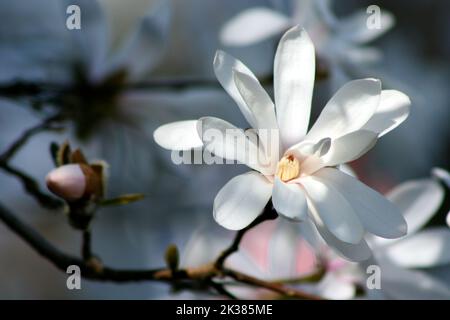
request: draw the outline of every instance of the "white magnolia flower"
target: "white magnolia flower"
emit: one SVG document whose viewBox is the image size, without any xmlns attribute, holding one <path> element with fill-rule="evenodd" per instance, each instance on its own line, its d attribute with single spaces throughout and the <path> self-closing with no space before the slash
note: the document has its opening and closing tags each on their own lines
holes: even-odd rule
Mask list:
<svg viewBox="0 0 450 320">
<path fill-rule="evenodd" d="M 433 175 L 435 176 L 444 182 L 446 186 L 450 189 L 450 173 L 447 171 L 441 168 L 434 168 L 433 171 Z M 450 225 L 450 210 L 449 213 L 447 214 L 447 218 L 446 220 L 449 227 Z"/>
<path fill-rule="evenodd" d="M 446 265 L 450 266 L 449 252 L 450 240 L 450 231 L 444 228 L 436 228 L 420 231 L 425 223 L 435 214 L 443 199 L 443 191 L 437 182 L 430 178 L 405 182 L 388 193 L 387 197 L 400 207 L 411 229 L 411 234 L 401 239 L 389 240 L 369 236 L 368 242 L 374 251 L 374 258 L 359 264 L 342 259 L 330 250 L 310 222 L 300 223 L 300 230 L 292 224 L 286 224 L 285 220 L 268 221 L 248 231 L 242 240 L 239 251 L 230 257 L 226 262 L 227 266 L 269 281 L 282 280 L 289 280 L 289 285 L 294 285 L 305 291 L 330 299 L 352 299 L 356 297 L 358 287 L 362 289 L 362 298 L 375 299 L 450 299 L 449 288 L 425 272 L 432 267 Z M 187 267 L 195 267 L 207 263 L 221 252 L 231 241 L 233 237 L 217 230 L 209 228 L 195 233 L 187 243 L 181 263 Z M 274 297 L 264 290 L 258 290 L 229 284 L 226 289 L 241 298 L 257 299 Z M 381 272 L 381 290 L 366 288 L 367 265 L 379 265 Z M 325 274 L 318 283 L 302 284 L 301 279 L 307 277 L 317 271 L 318 266 L 324 268 Z"/>
<path fill-rule="evenodd" d="M 145 179 L 151 178 L 154 172 L 148 169 L 148 162 L 156 162 L 155 155 L 156 150 L 148 148 L 136 148 L 137 144 L 147 143 L 156 125 L 154 119 L 162 113 L 155 113 L 159 110 L 152 96 L 136 90 L 128 90 L 133 84 L 145 82 L 161 61 L 169 35 L 171 11 L 170 2 L 158 0 L 134 0 L 127 3 L 127 10 L 123 10 L 124 2 L 115 0 L 87 0 L 61 1 L 45 0 L 35 4 L 24 0 L 18 0 L 10 4 L 0 4 L 0 17 L 7 24 L 0 36 L 5 35 L 2 47 L 13 56 L 27 55 L 26 61 L 33 65 L 33 73 L 23 72 L 27 68 L 14 59 L 2 56 L 5 50 L 0 50 L 0 67 L 9 70 L 0 76 L 0 81 L 13 82 L 17 80 L 48 83 L 74 90 L 73 94 L 62 95 L 50 105 L 60 111 L 70 120 L 69 127 L 76 137 L 90 144 L 85 147 L 95 154 L 100 154 L 111 162 L 127 168 L 119 178 L 123 181 L 130 180 L 134 183 L 144 178 L 142 174 L 145 162 Z M 66 21 L 71 15 L 65 12 L 70 4 L 79 6 L 81 14 L 81 29 L 69 30 L 66 26 Z M 17 25 L 17 21 L 22 21 L 26 18 L 30 22 Z M 111 147 L 110 140 L 118 142 Z M 152 130 L 145 130 L 153 125 Z"/>
<path fill-rule="evenodd" d="M 349 79 L 348 74 L 352 68 L 362 67 L 366 64 L 380 60 L 381 54 L 377 49 L 365 45 L 382 35 L 394 25 L 394 18 L 392 14 L 382 9 L 378 28 L 368 28 L 367 23 L 370 16 L 365 10 L 359 10 L 344 18 L 338 19 L 331 10 L 330 0 L 293 0 L 292 5 L 292 16 L 287 16 L 280 12 L 266 7 L 256 7 L 245 10 L 225 24 L 220 35 L 223 43 L 230 46 L 236 46 L 251 45 L 281 34 L 286 30 L 295 25 L 301 25 L 309 34 L 316 48 L 319 57 L 324 59 L 331 71 L 331 75 L 336 84 L 341 85 Z"/>
<path fill-rule="evenodd" d="M 294 286 L 304 291 L 329 299 L 336 299 L 340 300 L 353 298 L 356 293 L 357 287 L 362 285 L 363 274 L 356 263 L 347 261 L 337 255 L 321 241 L 322 245 L 318 247 L 313 247 L 298 232 L 295 224 L 286 225 L 285 221 L 266 222 L 265 230 L 259 226 L 251 230 L 240 247 L 240 252 L 230 259 L 230 266 L 254 275 L 255 270 L 259 270 L 258 276 L 269 281 L 285 280 L 288 286 Z M 304 281 L 319 272 L 324 272 L 322 277 L 313 281 Z"/>
<path fill-rule="evenodd" d="M 409 234 L 399 239 L 389 240 L 370 235 L 367 240 L 373 252 L 373 258 L 361 263 L 355 268 L 355 264 L 341 260 L 339 264 L 340 276 L 327 275 L 331 280 L 330 290 L 334 292 L 348 293 L 347 296 L 341 294 L 340 298 L 344 299 L 353 298 L 355 291 L 355 284 L 361 285 L 369 299 L 379 298 L 402 299 L 450 299 L 450 288 L 431 276 L 426 271 L 433 267 L 446 266 L 450 267 L 450 232 L 447 228 L 437 227 L 421 230 L 436 212 L 442 203 L 444 194 L 442 189 L 438 183 L 432 179 L 422 179 L 405 182 L 397 186 L 386 195 L 389 200 L 399 207 L 408 224 Z M 334 264 L 335 258 L 327 252 L 323 242 L 311 226 L 303 223 L 300 232 L 314 248 L 319 257 L 327 264 Z M 380 267 L 381 289 L 367 289 L 364 277 L 368 265 L 376 265 Z"/>
<path fill-rule="evenodd" d="M 336 166 L 355 160 L 368 151 L 375 143 L 377 139 L 397 126 L 408 117 L 410 101 L 407 96 L 396 90 L 381 90 L 381 82 L 372 78 L 352 81 L 345 85 L 330 99 L 316 122 L 307 134 L 315 72 L 315 60 L 314 47 L 305 30 L 295 26 L 283 36 L 278 47 L 274 63 L 274 86 L 275 104 L 249 69 L 241 62 L 223 52 L 218 52 L 214 61 L 216 76 L 224 88 L 237 103 L 244 116 L 258 134 L 267 130 L 279 132 L 280 144 L 270 144 L 259 134 L 259 144 L 228 122 L 217 118 L 210 117 L 168 124 L 157 129 L 154 134 L 155 141 L 166 149 L 185 150 L 202 147 L 219 157 L 244 163 L 254 170 L 231 179 L 220 191 L 214 200 L 214 218 L 223 227 L 233 230 L 245 228 L 260 214 L 270 199 L 278 213 L 286 218 L 299 221 L 311 218 L 324 239 L 348 258 L 354 260 L 364 260 L 370 256 L 370 250 L 364 239 L 365 231 L 387 238 L 395 238 L 405 235 L 407 227 L 404 219 L 394 206 L 381 195 L 350 176 L 338 170 Z M 210 139 L 208 130 L 220 131 L 226 139 Z M 248 159 L 263 158 L 263 164 Z"/>
<path fill-rule="evenodd" d="M 317 271 L 316 259 L 314 253 L 308 243 L 299 237 L 293 224 L 287 224 L 285 220 L 267 221 L 253 228 L 246 233 L 240 243 L 240 250 L 228 258 L 224 263 L 228 267 L 267 281 L 292 280 L 310 276 Z M 184 249 L 181 261 L 183 267 L 197 267 L 210 262 L 233 240 L 232 234 L 213 228 L 203 228 L 198 230 L 191 236 Z M 275 293 L 262 289 L 258 289 L 231 283 L 225 287 L 230 292 L 242 299 L 260 299 L 277 297 Z M 318 291 L 308 290 L 312 293 Z"/>
<path fill-rule="evenodd" d="M 450 299 L 450 288 L 425 272 L 431 268 L 442 266 L 450 266 L 450 229 L 443 227 L 432 227 L 422 230 L 425 225 L 439 209 L 444 197 L 443 188 L 433 179 L 420 179 L 406 182 L 398 186 L 388 193 L 387 197 L 401 209 L 408 224 L 409 231 L 408 235 L 399 239 L 391 240 L 381 239 L 374 236 L 367 238 L 373 250 L 373 256 L 375 263 L 381 267 L 381 291 L 384 297 L 400 299 Z"/>
<path fill-rule="evenodd" d="M 1 17 L 8 27 L 7 30 L 2 30 L 1 34 L 5 41 L 2 44 L 2 67 L 12 71 L 1 75 L 0 80 L 6 82 L 19 79 L 61 82 L 76 81 L 73 68 L 76 63 L 82 68 L 87 80 L 98 84 L 107 77 L 121 69 L 126 69 L 128 80 L 139 80 L 154 67 L 161 57 L 169 30 L 170 7 L 166 1 L 142 0 L 134 0 L 128 6 L 125 14 L 123 10 L 123 1 L 109 0 L 87 0 L 61 1 L 43 0 L 45 3 L 35 4 L 22 0 L 18 0 L 11 4 L 1 4 Z M 66 12 L 70 5 L 76 5 L 80 8 L 81 22 L 80 29 L 71 30 L 66 27 L 66 19 L 70 21 L 70 14 Z M 29 63 L 34 65 L 35 72 L 31 74 L 20 70 L 20 60 L 25 51 Z M 55 72 L 55 66 L 60 66 L 65 69 L 65 78 L 59 72 Z M 25 19 L 31 23 L 16 23 Z M 3 56 L 6 52 L 11 55 Z M 20 56 L 16 60 L 13 56 Z"/>
<path fill-rule="evenodd" d="M 226 260 L 226 266 L 268 281 L 285 281 L 287 286 L 293 286 L 310 293 L 329 299 L 352 299 L 355 295 L 357 286 L 364 285 L 364 276 L 356 263 L 350 262 L 339 257 L 324 245 L 313 248 L 299 233 L 296 225 L 286 223 L 286 219 L 275 221 L 267 221 L 248 231 L 243 238 L 240 244 L 240 250 Z M 183 251 L 182 263 L 183 267 L 198 267 L 209 262 L 221 252 L 232 240 L 231 235 L 209 228 L 204 228 L 193 234 Z M 225 288 L 237 297 L 247 299 L 259 299 L 276 298 L 277 294 L 261 289 L 251 288 L 231 283 Z M 312 281 L 311 279 L 316 277 L 324 271 L 323 277 Z"/>
</svg>

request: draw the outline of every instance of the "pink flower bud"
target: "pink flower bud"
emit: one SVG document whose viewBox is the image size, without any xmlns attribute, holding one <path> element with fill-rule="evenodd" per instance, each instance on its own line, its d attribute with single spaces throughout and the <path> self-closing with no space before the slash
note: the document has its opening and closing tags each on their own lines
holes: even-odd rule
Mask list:
<svg viewBox="0 0 450 320">
<path fill-rule="evenodd" d="M 87 184 L 87 180 L 85 175 L 80 165 L 76 164 L 68 164 L 55 169 L 49 172 L 46 178 L 46 184 L 50 191 L 62 198 L 66 200 L 71 201 L 79 199 L 84 195 L 86 188 Z"/>
</svg>

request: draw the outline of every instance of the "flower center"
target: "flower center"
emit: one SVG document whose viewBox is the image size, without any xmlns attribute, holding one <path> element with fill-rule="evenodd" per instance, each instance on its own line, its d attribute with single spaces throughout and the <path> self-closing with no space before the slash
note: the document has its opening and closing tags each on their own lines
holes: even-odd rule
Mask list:
<svg viewBox="0 0 450 320">
<path fill-rule="evenodd" d="M 282 158 L 279 162 L 277 166 L 277 170 L 276 174 L 282 181 L 286 182 L 293 179 L 298 177 L 300 173 L 300 164 L 297 158 L 296 158 L 292 155 L 287 155 Z"/>
</svg>

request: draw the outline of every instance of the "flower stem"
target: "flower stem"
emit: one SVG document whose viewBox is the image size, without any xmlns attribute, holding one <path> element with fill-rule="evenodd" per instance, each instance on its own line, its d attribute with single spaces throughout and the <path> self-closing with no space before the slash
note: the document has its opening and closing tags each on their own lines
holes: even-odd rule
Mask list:
<svg viewBox="0 0 450 320">
<path fill-rule="evenodd" d="M 274 209 L 271 201 L 270 200 L 264 209 L 261 215 L 258 216 L 250 225 L 243 229 L 237 232 L 233 241 L 230 246 L 223 251 L 216 260 L 215 263 L 216 268 L 220 269 L 224 266 L 225 261 L 228 257 L 239 249 L 239 245 L 242 239 L 246 232 L 256 226 L 265 221 L 270 220 L 277 219 L 278 215 Z"/>
<path fill-rule="evenodd" d="M 76 265 L 80 267 L 83 278 L 99 281 L 109 281 L 117 283 L 144 281 L 158 281 L 173 284 L 183 284 L 183 288 L 195 288 L 206 282 L 210 287 L 231 298 L 231 296 L 218 287 L 214 279 L 220 279 L 227 276 L 233 279 L 237 282 L 273 291 L 285 296 L 301 299 L 319 299 L 321 298 L 298 290 L 286 287 L 279 283 L 275 283 L 261 280 L 232 269 L 217 269 L 214 263 L 204 265 L 194 268 L 181 269 L 176 272 L 167 268 L 140 270 L 122 270 L 104 266 L 100 268 L 93 267 L 89 262 L 62 252 L 50 243 L 35 230 L 24 223 L 5 207 L 0 204 L 0 220 L 4 222 L 8 227 L 25 241 L 37 252 L 49 261 L 61 271 L 66 272 L 68 266 L 72 265 Z"/>
</svg>

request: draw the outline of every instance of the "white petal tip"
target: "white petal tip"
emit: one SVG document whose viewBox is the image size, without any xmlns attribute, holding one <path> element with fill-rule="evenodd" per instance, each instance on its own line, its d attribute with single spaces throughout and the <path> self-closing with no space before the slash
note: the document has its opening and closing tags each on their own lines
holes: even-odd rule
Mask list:
<svg viewBox="0 0 450 320">
<path fill-rule="evenodd" d="M 161 126 L 154 131 L 153 136 L 156 143 L 164 149 L 177 151 L 190 150 L 201 148 L 203 144 L 197 132 L 197 120 L 185 120 L 187 121 L 182 121 L 170 123 Z"/>
<path fill-rule="evenodd" d="M 362 262 L 367 260 L 371 258 L 373 253 L 369 252 L 367 254 L 351 259 L 350 260 L 354 262 Z"/>
<path fill-rule="evenodd" d="M 305 29 L 299 25 L 296 25 L 292 27 L 284 34 L 291 33 L 295 33 L 295 32 L 300 34 L 302 33 L 306 33 L 307 36 L 307 33 Z"/>
<path fill-rule="evenodd" d="M 399 228 L 399 233 L 398 237 L 402 237 L 406 235 L 407 235 L 408 231 L 408 228 L 406 222 L 401 226 Z"/>
<path fill-rule="evenodd" d="M 432 175 L 438 179 L 443 181 L 445 183 L 450 186 L 450 173 L 448 172 L 444 169 L 437 167 L 436 167 L 432 169 Z"/>
<path fill-rule="evenodd" d="M 235 68 L 233 68 L 232 71 L 233 79 L 236 84 L 240 83 L 244 80 L 252 79 L 250 76 L 242 72 Z M 238 89 L 239 91 L 239 86 Z"/>
<path fill-rule="evenodd" d="M 223 59 L 223 58 L 226 54 L 225 52 L 221 50 L 217 50 L 214 57 L 213 61 L 213 65 L 216 66 L 220 65 L 222 63 Z"/>
<path fill-rule="evenodd" d="M 65 165 L 50 171 L 46 177 L 46 184 L 49 190 L 60 197 L 67 200 L 75 200 L 80 199 L 83 195 L 85 191 L 86 187 L 86 178 L 81 168 L 78 164 L 72 164 L 68 165 Z"/>
<path fill-rule="evenodd" d="M 302 27 L 300 25 L 296 25 L 286 31 L 282 37 L 283 40 L 285 40 L 289 38 L 303 38 L 306 40 L 307 40 L 312 43 L 312 42 L 307 31 Z"/>
<path fill-rule="evenodd" d="M 408 231 L 408 226 L 407 228 L 406 220 L 405 223 L 401 225 L 399 225 L 395 231 L 388 234 L 382 234 L 384 235 L 377 234 L 377 236 L 387 239 L 396 239 L 401 238 L 407 235 Z"/>
<path fill-rule="evenodd" d="M 248 226 L 251 222 L 251 221 L 247 224 L 242 224 L 240 220 L 237 220 L 227 219 L 228 216 L 223 216 L 225 215 L 220 214 L 216 208 L 214 208 L 213 213 L 214 220 L 215 220 L 217 224 L 228 230 L 234 231 L 238 231 L 243 229 Z"/>
<path fill-rule="evenodd" d="M 383 10 L 382 15 L 382 20 L 383 18 L 382 25 L 383 29 L 386 31 L 390 29 L 395 26 L 396 22 L 396 19 L 394 14 L 386 10 Z"/>
<path fill-rule="evenodd" d="M 380 89 L 382 84 L 382 83 L 380 79 L 376 78 L 366 78 L 361 80 L 369 81 L 375 83 L 380 86 Z"/>
</svg>

